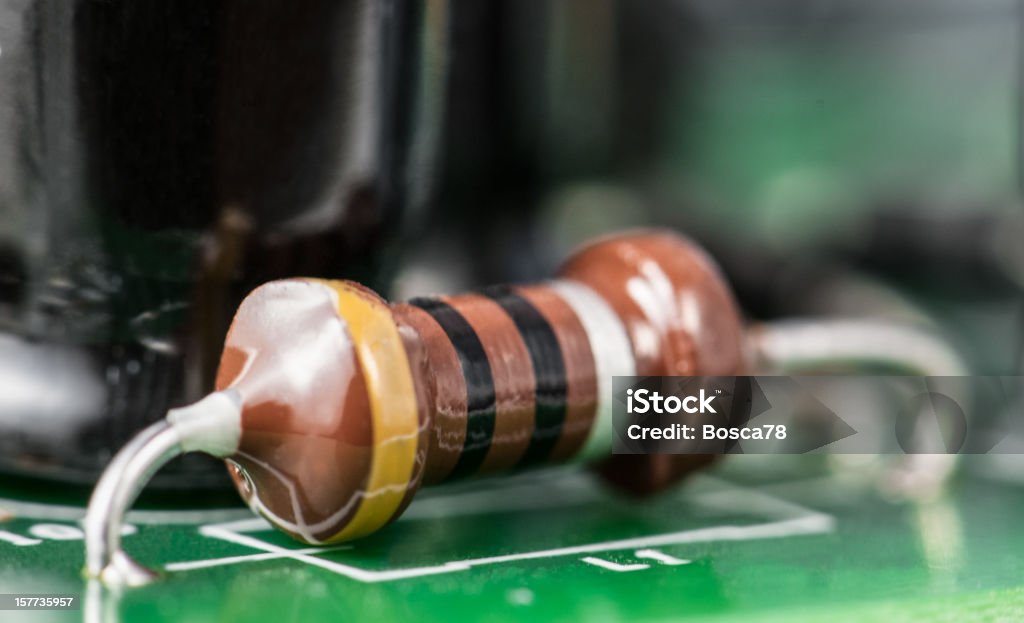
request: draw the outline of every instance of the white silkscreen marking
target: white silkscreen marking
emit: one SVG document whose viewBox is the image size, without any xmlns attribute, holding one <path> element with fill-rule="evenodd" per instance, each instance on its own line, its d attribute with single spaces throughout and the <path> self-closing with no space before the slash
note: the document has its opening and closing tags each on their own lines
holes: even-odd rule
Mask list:
<svg viewBox="0 0 1024 623">
<path fill-rule="evenodd" d="M 825 534 L 835 530 L 835 519 L 831 516 L 753 489 L 742 488 L 707 476 L 698 477 L 716 484 L 716 491 L 697 494 L 689 498 L 691 502 L 717 510 L 752 511 L 765 515 L 772 520 L 752 525 L 723 525 L 629 538 L 501 555 L 448 561 L 441 564 L 398 569 L 376 570 L 365 569 L 320 557 L 326 553 L 359 546 L 292 549 L 263 541 L 252 533 L 273 529 L 262 517 L 202 526 L 199 531 L 204 536 L 259 550 L 259 553 L 215 559 L 172 563 L 164 567 L 172 572 L 275 559 L 288 559 L 320 568 L 365 583 L 377 583 L 463 571 L 485 566 L 564 557 L 579 557 L 586 564 L 618 572 L 639 571 L 656 566 L 682 566 L 692 563 L 654 548 L 712 542 L 737 542 Z M 461 506 L 471 514 L 476 512 L 476 504 L 462 505 L 463 498 L 476 495 L 472 490 L 433 498 L 435 504 Z M 636 563 L 611 562 L 592 555 L 604 552 L 619 552 L 632 550 Z M 457 509 L 452 516 L 462 514 Z M 569 505 L 579 502 L 570 500 Z"/>
</svg>

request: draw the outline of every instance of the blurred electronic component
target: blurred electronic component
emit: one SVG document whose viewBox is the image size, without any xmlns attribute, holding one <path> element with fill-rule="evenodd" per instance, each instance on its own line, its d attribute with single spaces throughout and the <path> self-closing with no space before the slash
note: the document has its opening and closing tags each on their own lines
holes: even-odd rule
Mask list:
<svg viewBox="0 0 1024 623">
<path fill-rule="evenodd" d="M 19 394 L 0 394 L 0 471 L 90 484 L 130 432 L 163 416 L 169 406 L 198 399 L 212 383 L 230 317 L 245 294 L 263 282 L 296 274 L 351 278 L 385 289 L 402 242 L 422 220 L 432 186 L 446 65 L 448 2 L 311 2 L 302 9 L 231 1 L 168 4 L 151 0 L 53 3 L 37 0 L 3 0 L 0 13 L 0 383 L 20 382 Z M 173 466 L 189 487 L 228 485 L 216 464 L 189 462 Z M 35 407 L 26 409 L 22 394 L 52 387 Z"/>
</svg>

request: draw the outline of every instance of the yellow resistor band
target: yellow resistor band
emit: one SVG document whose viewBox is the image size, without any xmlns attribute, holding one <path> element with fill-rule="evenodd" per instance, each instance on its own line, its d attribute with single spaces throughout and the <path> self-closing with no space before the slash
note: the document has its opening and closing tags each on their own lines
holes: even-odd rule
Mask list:
<svg viewBox="0 0 1024 623">
<path fill-rule="evenodd" d="M 337 294 L 337 312 L 347 324 L 366 383 L 373 423 L 373 454 L 365 495 L 352 520 L 339 532 L 326 539 L 329 544 L 371 534 L 387 523 L 398 509 L 412 478 L 418 440 L 419 422 L 412 375 L 405 349 L 389 308 L 385 302 L 344 282 L 320 280 Z"/>
</svg>

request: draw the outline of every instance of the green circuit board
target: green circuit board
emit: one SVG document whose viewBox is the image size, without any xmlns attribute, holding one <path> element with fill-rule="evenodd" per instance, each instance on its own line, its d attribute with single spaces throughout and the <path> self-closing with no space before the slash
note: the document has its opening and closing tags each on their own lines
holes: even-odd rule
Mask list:
<svg viewBox="0 0 1024 623">
<path fill-rule="evenodd" d="M 181 503 L 134 510 L 123 543 L 139 561 L 166 573 L 158 583 L 112 592 L 82 580 L 81 499 L 52 490 L 29 497 L 22 488 L 0 491 L 0 593 L 58 593 L 78 596 L 80 610 L 0 611 L 0 621 L 205 621 L 418 620 L 445 622 L 526 620 L 587 621 L 683 620 L 744 621 L 1018 621 L 1024 619 L 1023 542 L 1015 519 L 1024 515 L 1024 486 L 993 475 L 1009 470 L 970 470 L 936 500 L 912 502 L 888 499 L 871 486 L 840 471 L 800 467 L 789 472 L 766 469 L 752 457 L 737 457 L 668 494 L 641 503 L 608 493 L 585 469 L 569 468 L 459 484 L 423 492 L 399 521 L 365 540 L 317 549 L 290 541 L 241 507 L 191 508 Z"/>
</svg>

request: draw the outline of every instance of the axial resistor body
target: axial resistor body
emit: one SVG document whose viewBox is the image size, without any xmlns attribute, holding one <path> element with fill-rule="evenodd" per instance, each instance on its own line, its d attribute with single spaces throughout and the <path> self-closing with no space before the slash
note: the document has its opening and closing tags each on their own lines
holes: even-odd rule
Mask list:
<svg viewBox="0 0 1024 623">
<path fill-rule="evenodd" d="M 352 282 L 309 279 L 278 280 L 255 289 L 240 305 L 226 340 L 214 393 L 193 404 L 169 411 L 167 417 L 138 433 L 113 459 L 94 490 L 85 519 L 86 574 L 112 585 L 140 585 L 157 576 L 131 559 L 120 546 L 124 515 L 145 483 L 164 464 L 183 453 L 202 452 L 227 460 L 234 481 L 250 506 L 280 529 L 308 543 L 338 542 L 370 534 L 399 516 L 421 486 L 476 474 L 505 472 L 580 458 L 597 460 L 601 474 L 620 489 L 636 494 L 656 492 L 712 460 L 710 455 L 610 454 L 612 383 L 614 376 L 726 376 L 886 365 L 926 376 L 960 376 L 966 371 L 955 351 L 929 330 L 868 319 L 792 320 L 745 328 L 728 289 L 711 259 L 687 239 L 665 231 L 641 231 L 605 238 L 582 248 L 568 260 L 554 280 L 539 284 L 490 288 L 468 294 L 417 299 L 391 305 L 366 288 Z M 952 470 L 954 457 L 930 455 L 931 461 L 906 463 L 907 483 L 941 483 Z"/>
<path fill-rule="evenodd" d="M 300 279 L 273 282 L 256 289 L 240 306 L 227 337 L 216 389 L 234 392 L 241 405 L 241 435 L 228 463 L 237 487 L 252 508 L 292 536 L 310 543 L 336 542 L 370 534 L 398 516 L 421 486 L 477 474 L 496 473 L 579 458 L 604 458 L 602 473 L 623 489 L 636 493 L 654 492 L 710 460 L 702 456 L 611 456 L 611 381 L 614 376 L 742 374 L 749 369 L 740 314 L 718 270 L 704 252 L 684 238 L 669 232 L 641 231 L 606 238 L 586 246 L 569 259 L 554 280 L 534 285 L 494 287 L 467 294 L 416 299 L 391 305 L 366 288 L 350 282 Z"/>
</svg>

